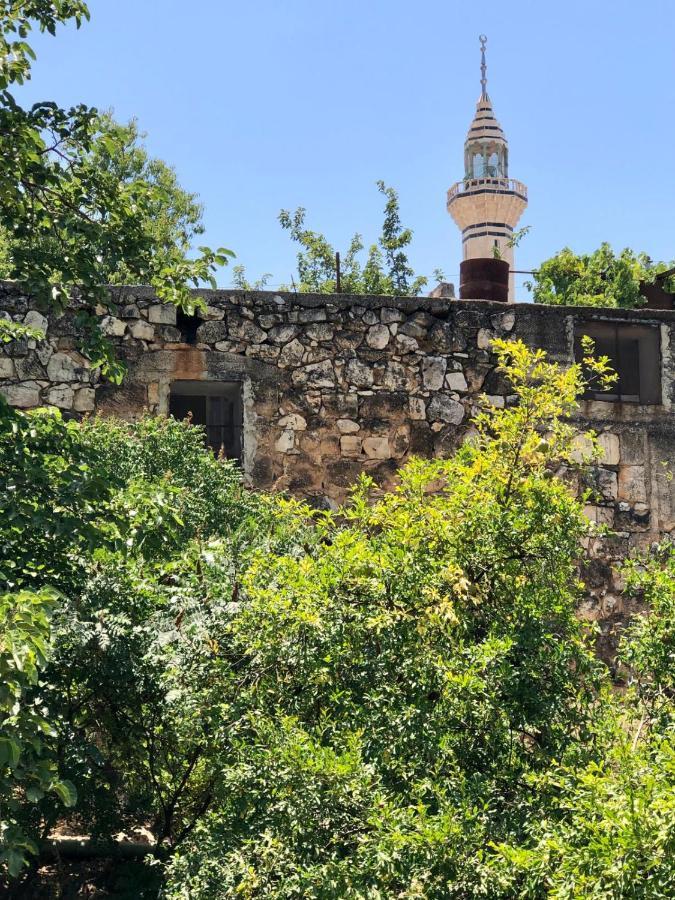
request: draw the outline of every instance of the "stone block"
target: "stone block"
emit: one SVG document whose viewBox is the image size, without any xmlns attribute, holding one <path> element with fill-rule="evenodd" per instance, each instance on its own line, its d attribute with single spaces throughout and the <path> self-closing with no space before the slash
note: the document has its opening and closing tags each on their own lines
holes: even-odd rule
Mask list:
<svg viewBox="0 0 675 900">
<path fill-rule="evenodd" d="M 608 432 L 603 432 L 598 437 L 598 443 L 604 453 L 601 459 L 602 463 L 608 465 L 618 465 L 620 460 L 620 443 L 618 435 Z"/>
<path fill-rule="evenodd" d="M 50 388 L 47 395 L 47 403 L 51 405 L 64 409 L 70 409 L 73 407 L 74 393 L 73 388 L 69 385 L 62 384 Z"/>
<path fill-rule="evenodd" d="M 415 337 L 407 335 L 399 332 L 396 336 L 395 341 L 396 350 L 399 354 L 403 355 L 417 351 L 419 348 L 419 344 Z"/>
<path fill-rule="evenodd" d="M 369 329 L 366 335 L 366 343 L 372 348 L 378 350 L 383 350 L 389 342 L 391 334 L 386 325 L 380 324 L 374 324 Z"/>
<path fill-rule="evenodd" d="M 10 357 L 0 356 L 0 379 L 7 379 L 15 377 L 16 372 L 15 363 Z"/>
<path fill-rule="evenodd" d="M 388 437 L 374 436 L 363 439 L 363 451 L 368 458 L 375 459 L 387 459 L 391 457 L 391 451 Z"/>
<path fill-rule="evenodd" d="M 48 319 L 37 310 L 29 310 L 24 317 L 24 324 L 40 331 L 44 334 L 46 334 L 48 329 Z"/>
<path fill-rule="evenodd" d="M 618 484 L 618 498 L 633 504 L 640 502 L 645 503 L 647 500 L 647 496 L 645 476 L 645 470 L 643 465 L 622 465 L 619 467 Z"/>
<path fill-rule="evenodd" d="M 357 457 L 361 455 L 362 449 L 362 442 L 361 438 L 354 435 L 347 434 L 340 437 L 340 451 L 342 456 L 351 457 Z"/>
<path fill-rule="evenodd" d="M 328 359 L 324 361 L 305 366 L 297 369 L 293 372 L 292 377 L 293 384 L 297 386 L 304 386 L 310 388 L 319 388 L 332 387 L 335 382 L 335 376 L 332 364 Z"/>
<path fill-rule="evenodd" d="M 120 319 L 107 314 L 100 322 L 100 328 L 102 333 L 110 337 L 120 337 L 124 335 L 126 330 L 126 323 Z"/>
<path fill-rule="evenodd" d="M 409 415 L 412 420 L 426 420 L 426 405 L 424 399 L 417 397 L 409 397 Z"/>
<path fill-rule="evenodd" d="M 230 334 L 227 324 L 223 321 L 207 321 L 198 326 L 195 336 L 197 342 L 202 343 L 217 344 L 230 338 Z"/>
<path fill-rule="evenodd" d="M 350 419 L 343 418 L 337 420 L 337 427 L 339 432 L 344 435 L 356 433 L 361 429 L 358 423 Z"/>
<path fill-rule="evenodd" d="M 290 414 L 282 417 L 278 423 L 279 427 L 296 431 L 304 431 L 307 427 L 307 423 L 305 418 L 298 414 Z"/>
<path fill-rule="evenodd" d="M 494 335 L 491 330 L 482 328 L 478 330 L 477 340 L 477 344 L 478 348 L 484 350 L 488 350 L 493 339 Z"/>
<path fill-rule="evenodd" d="M 49 361 L 47 368 L 47 374 L 50 381 L 58 383 L 63 382 L 80 380 L 88 375 L 86 368 L 78 364 L 77 360 L 67 354 L 58 352 L 54 354 Z"/>
<path fill-rule="evenodd" d="M 155 334 L 154 326 L 144 321 L 140 320 L 133 323 L 130 328 L 130 333 L 134 339 L 146 341 L 153 341 Z"/>
<path fill-rule="evenodd" d="M 373 370 L 358 359 L 350 359 L 345 366 L 344 373 L 345 380 L 349 383 L 357 387 L 365 388 L 373 386 Z"/>
<path fill-rule="evenodd" d="M 328 323 L 314 323 L 307 326 L 305 330 L 305 335 L 311 340 L 322 342 L 332 341 L 334 336 L 334 327 Z"/>
<path fill-rule="evenodd" d="M 459 424 L 463 421 L 465 413 L 464 406 L 446 394 L 436 394 L 430 401 L 427 408 L 427 418 L 431 421 L 439 421 L 455 425 Z"/>
<path fill-rule="evenodd" d="M 385 324 L 399 323 L 405 320 L 403 312 L 397 309 L 388 307 L 383 307 L 380 312 L 380 321 Z"/>
<path fill-rule="evenodd" d="M 272 327 L 268 333 L 268 339 L 274 343 L 286 344 L 292 341 L 299 333 L 299 329 L 296 325 L 290 324 L 285 324 Z"/>
<path fill-rule="evenodd" d="M 175 326 L 177 319 L 177 310 L 175 306 L 165 303 L 150 306 L 148 313 L 148 321 L 151 323 Z"/>
<path fill-rule="evenodd" d="M 20 381 L 41 380 L 47 378 L 45 368 L 41 363 L 37 354 L 33 352 L 24 357 L 17 358 L 15 364 L 16 372 L 16 376 Z"/>
<path fill-rule="evenodd" d="M 404 366 L 395 362 L 391 362 L 386 368 L 383 374 L 382 380 L 382 384 L 388 391 L 398 391 L 406 389 L 408 382 L 408 374 Z"/>
<path fill-rule="evenodd" d="M 231 338 L 246 343 L 261 343 L 267 338 L 267 333 L 253 322 L 249 320 L 235 316 L 231 316 L 228 320 L 229 333 Z M 206 326 L 202 326 L 198 329 L 197 336 L 197 340 L 204 340 L 200 335 L 201 330 Z"/>
<path fill-rule="evenodd" d="M 302 364 L 305 348 L 299 340 L 295 339 L 283 347 L 279 357 L 279 365 L 282 367 L 296 367 Z"/>
<path fill-rule="evenodd" d="M 29 408 L 38 406 L 40 403 L 40 391 L 38 385 L 31 383 L 23 384 L 9 384 L 0 386 L 0 391 L 10 405 L 22 408 Z"/>
<path fill-rule="evenodd" d="M 645 450 L 645 439 L 643 431 L 625 431 L 620 434 L 620 460 L 622 464 L 629 465 L 634 465 L 643 463 L 646 455 Z"/>
<path fill-rule="evenodd" d="M 79 412 L 89 412 L 94 410 L 95 406 L 95 390 L 92 388 L 80 388 L 75 391 L 73 402 L 73 408 Z"/>
<path fill-rule="evenodd" d="M 448 389 L 453 391 L 464 392 L 468 390 L 467 382 L 463 372 L 460 371 L 454 372 L 446 374 L 445 384 Z"/>
<path fill-rule="evenodd" d="M 301 309 L 298 314 L 298 322 L 302 324 L 306 324 L 318 322 L 325 322 L 327 318 L 325 310 L 321 309 Z"/>
<path fill-rule="evenodd" d="M 422 381 L 425 389 L 433 391 L 440 390 L 443 386 L 445 376 L 447 367 L 447 360 L 442 357 L 431 356 L 423 358 L 421 367 L 422 373 Z"/>
<path fill-rule="evenodd" d="M 275 451 L 282 453 L 288 453 L 294 449 L 295 443 L 295 438 L 293 430 L 288 429 L 281 432 L 281 433 L 275 442 L 274 447 Z"/>
</svg>

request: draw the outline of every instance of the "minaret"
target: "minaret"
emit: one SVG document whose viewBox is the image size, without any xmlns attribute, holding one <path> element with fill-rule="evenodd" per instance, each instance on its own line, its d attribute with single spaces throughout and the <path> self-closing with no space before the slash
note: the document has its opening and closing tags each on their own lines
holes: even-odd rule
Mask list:
<svg viewBox="0 0 675 900">
<path fill-rule="evenodd" d="M 495 117 L 487 89 L 485 46 L 488 38 L 481 34 L 481 92 L 476 111 L 465 142 L 465 178 L 451 187 L 447 195 L 447 209 L 462 232 L 463 260 L 498 257 L 508 262 L 510 270 L 508 296 L 509 302 L 515 302 L 514 250 L 508 243 L 527 204 L 527 190 L 525 184 L 508 178 L 508 144 L 501 127 Z"/>
</svg>

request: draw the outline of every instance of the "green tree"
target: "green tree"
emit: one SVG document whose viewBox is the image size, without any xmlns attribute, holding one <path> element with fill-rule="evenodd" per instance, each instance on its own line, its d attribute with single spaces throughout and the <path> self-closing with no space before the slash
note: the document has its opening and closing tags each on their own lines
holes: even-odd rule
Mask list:
<svg viewBox="0 0 675 900">
<path fill-rule="evenodd" d="M 527 286 L 533 291 L 534 302 L 558 305 L 599 306 L 631 308 L 642 305 L 644 301 L 641 295 L 641 282 L 653 282 L 657 275 L 673 267 L 673 263 L 655 263 L 644 253 L 637 253 L 627 248 L 616 254 L 608 243 L 603 243 L 599 249 L 590 254 L 575 254 L 570 248 L 564 248 L 559 253 L 542 263 Z M 666 289 L 675 289 L 675 279 L 671 278 L 665 282 Z"/>
<path fill-rule="evenodd" d="M 415 275 L 409 263 L 406 251 L 412 241 L 413 231 L 401 225 L 398 196 L 395 190 L 378 180 L 377 189 L 386 199 L 382 229 L 378 242 L 370 246 L 364 264 L 360 257 L 365 245 L 360 234 L 354 234 L 346 253 L 341 255 L 341 289 L 342 293 L 417 296 L 427 284 L 428 278 Z M 336 292 L 336 251 L 323 234 L 305 228 L 305 209 L 299 208 L 292 214 L 287 210 L 282 210 L 279 215 L 280 224 L 302 248 L 297 255 L 298 281 L 290 286 L 301 292 L 332 293 Z"/>
<path fill-rule="evenodd" d="M 318 515 L 315 540 L 289 552 L 256 554 L 242 584 L 237 611 L 210 633 L 223 650 L 215 690 L 221 711 L 223 781 L 214 787 L 217 800 L 170 862 L 168 897 L 445 897 L 490 896 L 492 874 L 484 862 L 489 844 L 520 834 L 547 809 L 551 794 L 537 792 L 538 779 L 558 761 L 577 766 L 598 758 L 602 748 L 597 703 L 604 676 L 574 610 L 578 592 L 575 562 L 587 526 L 580 505 L 551 473 L 551 465 L 572 460 L 574 431 L 568 421 L 583 381 L 580 365 L 563 371 L 521 343 L 495 343 L 500 369 L 520 401 L 502 410 L 487 409 L 476 419 L 477 437 L 449 460 L 414 461 L 401 472 L 401 487 L 377 500 L 366 477 L 337 516 Z"/>
<path fill-rule="evenodd" d="M 50 100 L 22 108 L 9 89 L 28 80 L 34 52 L 28 41 L 32 27 L 54 34 L 58 25 L 73 21 L 78 27 L 89 15 L 86 4 L 80 0 L 25 0 L 2 5 L 0 12 L 0 153 L 4 162 L 0 174 L 0 233 L 5 234 L 4 274 L 20 283 L 43 309 L 61 309 L 75 289 L 84 302 L 79 323 L 90 340 L 93 363 L 107 366 L 111 374 L 120 377 L 106 343 L 97 338 L 96 317 L 89 311 L 97 304 L 110 304 L 105 286 L 111 275 L 153 285 L 161 299 L 175 304 L 192 305 L 189 286 L 212 281 L 217 266 L 227 262 L 230 251 L 201 248 L 195 258 L 187 254 L 187 239 L 198 232 L 193 198 L 180 193 L 170 171 L 147 159 L 135 143 L 135 126 L 119 127 L 93 109 L 80 105 L 65 110 Z"/>
</svg>

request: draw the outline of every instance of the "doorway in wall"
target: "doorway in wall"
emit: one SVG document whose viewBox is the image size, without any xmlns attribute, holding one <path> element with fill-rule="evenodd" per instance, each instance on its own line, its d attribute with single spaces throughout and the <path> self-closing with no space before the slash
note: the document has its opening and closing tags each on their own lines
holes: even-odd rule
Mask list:
<svg viewBox="0 0 675 900">
<path fill-rule="evenodd" d="M 169 414 L 180 421 L 189 417 L 192 424 L 202 426 L 205 430 L 205 442 L 217 454 L 221 453 L 227 458 L 241 461 L 243 448 L 242 435 L 243 417 L 242 382 L 235 382 L 174 381 L 170 387 Z"/>
</svg>

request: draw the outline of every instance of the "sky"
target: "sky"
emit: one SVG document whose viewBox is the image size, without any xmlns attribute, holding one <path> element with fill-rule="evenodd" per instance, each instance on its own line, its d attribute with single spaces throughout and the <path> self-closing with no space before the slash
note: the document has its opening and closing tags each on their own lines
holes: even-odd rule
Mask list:
<svg viewBox="0 0 675 900">
<path fill-rule="evenodd" d="M 30 83 L 14 92 L 22 103 L 51 98 L 63 106 L 81 102 L 113 111 L 118 120 L 137 118 L 150 152 L 175 167 L 183 187 L 198 194 L 205 206 L 206 244 L 231 248 L 251 280 L 270 272 L 270 287 L 291 281 L 297 249 L 276 221 L 280 209 L 307 208 L 306 226 L 322 232 L 342 252 L 356 230 L 371 244 L 380 232 L 383 202 L 374 183 L 380 178 L 399 192 L 402 222 L 415 231 L 409 258 L 417 273 L 429 275 L 438 267 L 458 288 L 461 237 L 445 208 L 445 191 L 463 176 L 463 144 L 480 91 L 478 34 L 487 34 L 488 91 L 509 143 L 509 175 L 528 185 L 529 205 L 520 224 L 532 227 L 516 252 L 516 268 L 531 269 L 566 245 L 578 252 L 592 251 L 603 241 L 648 252 L 655 260 L 675 258 L 675 3 L 670 0 L 511 0 L 456 3 L 452 0 L 340 0 L 260 0 L 234 3 L 221 0 L 90 0 L 91 22 L 33 39 L 38 56 Z M 232 283 L 227 268 L 217 277 L 222 287 Z M 520 276 L 516 298 L 529 299 Z"/>
</svg>

